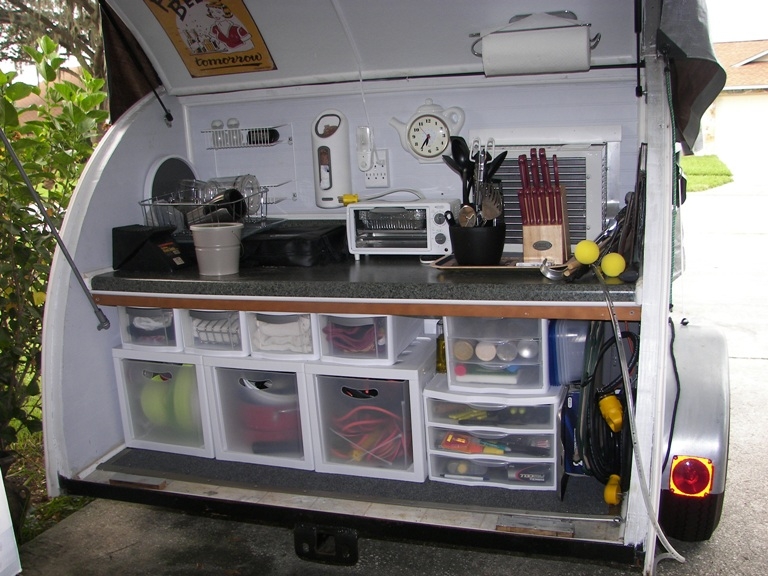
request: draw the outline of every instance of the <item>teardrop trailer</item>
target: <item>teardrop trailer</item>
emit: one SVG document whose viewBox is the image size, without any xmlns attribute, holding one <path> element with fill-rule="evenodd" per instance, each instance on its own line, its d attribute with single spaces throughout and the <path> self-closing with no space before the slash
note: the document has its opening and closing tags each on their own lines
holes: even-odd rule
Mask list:
<svg viewBox="0 0 768 576">
<path fill-rule="evenodd" d="M 703 111 L 722 86 L 722 71 L 712 57 L 705 22 L 651 0 L 618 6 L 606 0 L 570 3 L 571 15 L 553 14 L 556 37 L 525 23 L 537 3 L 487 1 L 459 7 L 431 1 L 383 6 L 368 2 L 184 2 L 106 0 L 103 7 L 111 38 L 126 42 L 130 62 L 149 63 L 160 84 L 126 108 L 105 136 L 82 176 L 60 233 L 89 289 L 85 295 L 60 250 L 53 263 L 44 330 L 44 421 L 49 491 L 150 503 L 294 527 L 297 554 L 312 561 L 354 563 L 357 537 L 404 538 L 507 551 L 523 550 L 641 564 L 649 575 L 655 568 L 657 540 L 676 557 L 668 539 L 707 540 L 718 526 L 725 492 L 729 415 L 727 354 L 722 336 L 709 328 L 669 322 L 670 283 L 675 267 L 674 220 L 682 185 L 674 162 L 676 141 L 692 147 Z M 568 253 L 563 262 L 531 266 L 447 267 L 434 257 L 450 257 L 449 225 L 436 221 L 415 234 L 378 234 L 376 246 L 356 246 L 355 203 L 345 207 L 346 194 L 359 197 L 358 210 L 387 188 L 397 207 L 442 216 L 462 199 L 465 183 L 446 165 L 452 136 L 479 142 L 502 161 L 494 168 L 504 193 L 505 255 L 524 250 L 518 160 L 533 148 L 558 161 L 568 223 Z M 188 205 L 165 200 L 181 180 L 211 181 L 236 175 L 255 175 L 259 183 L 242 197 L 248 217 L 239 274 L 201 277 L 195 265 L 175 265 L 159 247 L 174 244 L 184 260 L 193 261 Z M 610 276 L 570 254 L 583 239 L 626 255 L 627 270 Z M 447 373 L 435 372 L 435 323 L 443 319 Z M 117 232 L 128 235 L 141 257 L 116 262 Z M 307 236 L 330 249 L 295 256 Z M 195 215 L 206 218 L 230 206 L 205 204 Z M 518 34 L 537 56 L 520 57 Z M 340 236 L 357 258 L 337 255 Z M 92 303 L 108 318 L 95 329 Z M 163 228 L 181 206 L 181 224 Z"/>
</svg>

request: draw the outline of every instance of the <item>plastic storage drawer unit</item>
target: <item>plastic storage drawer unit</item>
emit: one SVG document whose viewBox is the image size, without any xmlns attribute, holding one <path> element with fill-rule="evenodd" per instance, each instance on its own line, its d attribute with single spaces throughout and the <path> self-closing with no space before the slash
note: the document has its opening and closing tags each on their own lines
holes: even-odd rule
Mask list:
<svg viewBox="0 0 768 576">
<path fill-rule="evenodd" d="M 486 393 L 539 394 L 547 391 L 549 385 L 547 363 L 547 320 L 530 319 L 447 317 L 444 322 L 448 368 L 448 381 L 451 390 L 470 392 L 481 390 Z"/>
<path fill-rule="evenodd" d="M 318 363 L 306 365 L 310 398 L 316 471 L 323 472 L 420 482 L 426 479 L 426 459 L 421 401 L 421 391 L 435 371 L 435 348 L 433 338 L 419 338 L 408 350 L 404 351 L 399 362 L 393 367 L 359 367 Z"/>
<path fill-rule="evenodd" d="M 201 358 L 193 355 L 134 351 L 114 348 L 113 355 L 115 365 L 126 446 L 197 456 L 213 457 L 213 446 L 207 398 L 203 388 L 204 374 Z"/>
<path fill-rule="evenodd" d="M 304 313 L 300 314 L 282 313 L 247 312 L 246 317 L 246 324 L 250 341 L 251 356 L 260 358 L 290 360 L 308 360 L 320 358 L 320 351 L 318 337 L 317 314 Z"/>
<path fill-rule="evenodd" d="M 429 383 L 424 392 L 430 479 L 443 482 L 531 490 L 556 490 L 563 472 L 560 411 L 566 391 L 566 387 L 552 387 L 544 394 L 518 396 L 458 393 L 449 389 L 445 375 L 438 375 Z"/>
<path fill-rule="evenodd" d="M 333 362 L 374 365 L 391 365 L 395 363 L 400 353 L 410 345 L 424 330 L 424 319 L 396 316 L 336 315 L 328 315 L 320 314 L 319 318 L 321 349 L 321 359 Z"/>
<path fill-rule="evenodd" d="M 313 469 L 313 463 L 306 387 L 302 372 L 284 371 L 285 363 L 247 358 L 226 359 L 222 358 L 205 358 L 205 363 L 210 382 L 209 395 L 213 416 L 213 431 L 216 459 L 271 465 L 301 469 Z"/>
<path fill-rule="evenodd" d="M 145 349 L 149 348 L 159 351 L 182 351 L 182 339 L 180 333 L 181 324 L 179 311 L 169 308 L 118 307 L 119 322 L 122 344 L 124 348 L 137 349 Z"/>
<path fill-rule="evenodd" d="M 183 310 L 182 316 L 184 351 L 206 355 L 241 356 L 248 355 L 248 339 L 243 330 L 245 313 L 232 311 Z"/>
</svg>

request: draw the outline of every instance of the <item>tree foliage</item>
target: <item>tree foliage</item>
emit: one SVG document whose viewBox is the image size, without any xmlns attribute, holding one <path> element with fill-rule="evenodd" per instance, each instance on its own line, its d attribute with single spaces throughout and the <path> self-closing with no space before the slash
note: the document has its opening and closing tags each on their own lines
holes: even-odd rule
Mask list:
<svg viewBox="0 0 768 576">
<path fill-rule="evenodd" d="M 50 231 L 44 224 L 38 208 L 8 151 L 0 146 L 0 449 L 14 441 L 20 428 L 34 432 L 40 429 L 39 412 L 33 402 L 40 392 L 40 361 L 42 320 L 50 266 L 56 244 Z M 35 64 L 43 83 L 43 89 L 16 81 L 17 73 L 0 73 L 0 125 L 10 141 L 32 184 L 43 200 L 46 211 L 55 225 L 59 226 L 83 168 L 103 131 L 108 112 L 98 109 L 107 95 L 102 90 L 105 82 L 83 71 L 77 83 L 67 80 L 57 80 L 59 70 L 65 59 L 59 56 L 59 47 L 51 38 L 43 37 L 35 47 L 25 47 L 24 51 Z M 32 94 L 39 96 L 38 104 L 21 105 Z M 20 117 L 27 112 L 33 118 L 22 122 Z"/>
<path fill-rule="evenodd" d="M 105 78 L 105 64 L 101 26 L 101 17 L 98 0 L 0 0 L 0 52 L 4 59 L 18 63 L 31 63 L 29 56 L 21 47 L 26 46 L 33 46 L 41 36 L 48 36 L 61 47 L 65 56 L 70 56 L 76 59 L 81 69 L 87 71 L 92 77 Z"/>
</svg>

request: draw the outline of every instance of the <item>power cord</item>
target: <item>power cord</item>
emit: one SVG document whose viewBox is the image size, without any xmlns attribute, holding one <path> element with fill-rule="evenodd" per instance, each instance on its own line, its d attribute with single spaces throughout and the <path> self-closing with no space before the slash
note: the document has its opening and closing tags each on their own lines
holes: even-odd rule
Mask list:
<svg viewBox="0 0 768 576">
<path fill-rule="evenodd" d="M 344 205 L 345 207 L 351 204 L 379 199 L 394 194 L 402 192 L 412 194 L 416 199 L 411 201 L 425 200 L 425 196 L 420 192 L 414 189 L 408 188 L 398 189 L 388 190 L 383 192 L 362 197 L 358 194 L 346 194 L 338 197 L 338 201 Z"/>
<path fill-rule="evenodd" d="M 653 525 L 656 535 L 667 552 L 655 560 L 672 558 L 681 563 L 685 563 L 685 558 L 675 550 L 664 533 L 658 521 L 658 515 L 653 506 L 651 500 L 648 481 L 645 472 L 636 429 L 634 400 L 632 394 L 630 377 L 620 329 L 612 299 L 607 285 L 599 267 L 594 263 L 590 265 L 601 287 L 607 304 L 616 342 L 627 405 L 628 419 L 633 449 L 641 492 L 648 517 Z"/>
</svg>

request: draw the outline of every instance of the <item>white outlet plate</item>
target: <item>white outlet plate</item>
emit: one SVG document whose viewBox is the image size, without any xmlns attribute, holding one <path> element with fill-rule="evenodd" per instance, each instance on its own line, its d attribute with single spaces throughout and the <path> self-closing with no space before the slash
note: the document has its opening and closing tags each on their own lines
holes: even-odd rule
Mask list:
<svg viewBox="0 0 768 576">
<path fill-rule="evenodd" d="M 389 171 L 388 150 L 376 149 L 373 155 L 373 165 L 369 170 L 364 173 L 365 183 L 365 188 L 385 188 L 389 187 Z"/>
</svg>

